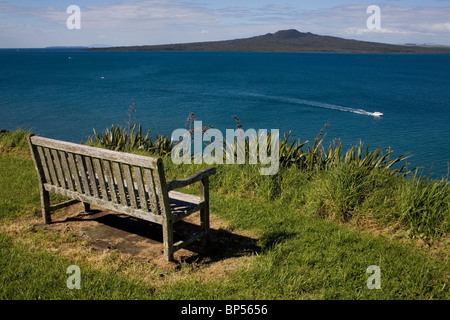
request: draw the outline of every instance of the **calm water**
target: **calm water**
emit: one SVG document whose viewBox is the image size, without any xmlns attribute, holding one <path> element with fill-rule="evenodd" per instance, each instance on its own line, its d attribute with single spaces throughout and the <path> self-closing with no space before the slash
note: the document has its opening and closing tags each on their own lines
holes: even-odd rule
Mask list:
<svg viewBox="0 0 450 320">
<path fill-rule="evenodd" d="M 357 144 L 360 139 L 372 147 L 392 148 L 397 155 L 413 151 L 412 166 L 423 166 L 436 177 L 447 173 L 447 164 L 450 160 L 450 55 L 329 54 L 241 53 L 176 53 L 134 52 L 112 53 L 70 51 L 0 50 L 0 128 L 11 129 L 19 127 L 31 128 L 38 135 L 78 142 L 92 133 L 92 129 L 101 130 L 112 124 L 125 124 L 128 107 L 135 102 L 137 121 L 154 133 L 171 134 L 174 129 L 183 128 L 190 112 L 194 112 L 198 120 L 222 130 L 235 128 L 236 122 L 231 116 L 238 116 L 244 128 L 265 129 L 279 129 L 281 133 L 291 131 L 293 138 L 312 141 L 326 122 L 333 124 L 327 128 L 327 144 L 337 137 L 347 146 Z M 370 114 L 375 111 L 384 112 L 384 118 L 376 118 Z"/>
</svg>

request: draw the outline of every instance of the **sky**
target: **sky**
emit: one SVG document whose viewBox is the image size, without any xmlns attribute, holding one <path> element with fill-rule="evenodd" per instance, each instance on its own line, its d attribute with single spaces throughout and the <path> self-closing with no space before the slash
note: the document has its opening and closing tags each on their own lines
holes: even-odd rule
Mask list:
<svg viewBox="0 0 450 320">
<path fill-rule="evenodd" d="M 179 43 L 224 40 L 250 37 L 288 29 L 360 40 L 399 44 L 409 43 L 450 45 L 450 0 L 391 0 L 366 2 L 350 0 L 316 0 L 312 1 L 290 0 L 230 0 L 226 1 L 204 0 L 55 0 L 0 0 L 0 48 L 39 48 L 51 46 L 122 46 Z M 375 17 L 379 23 L 379 28 L 369 28 L 367 21 L 374 17 L 374 11 L 366 12 L 370 4 L 380 7 L 379 16 Z M 77 21 L 73 11 L 66 12 L 70 5 L 77 5 L 80 10 Z M 79 20 L 79 28 L 68 28 L 68 19 L 71 26 Z"/>
</svg>

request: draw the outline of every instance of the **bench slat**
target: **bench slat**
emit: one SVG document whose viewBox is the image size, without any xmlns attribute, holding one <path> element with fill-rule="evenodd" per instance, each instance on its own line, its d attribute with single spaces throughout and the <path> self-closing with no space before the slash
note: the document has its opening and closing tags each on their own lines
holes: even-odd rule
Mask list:
<svg viewBox="0 0 450 320">
<path fill-rule="evenodd" d="M 119 203 L 115 187 L 114 179 L 112 173 L 112 171 L 110 161 L 106 160 L 107 161 L 103 161 L 105 172 L 105 176 L 107 184 L 107 188 L 109 189 L 109 193 L 111 198 L 111 201 L 115 203 Z"/>
<path fill-rule="evenodd" d="M 39 155 L 40 163 L 42 167 L 44 174 L 45 179 L 47 183 L 51 183 L 51 179 L 50 175 L 46 158 L 42 147 L 37 147 L 38 155 Z"/>
<path fill-rule="evenodd" d="M 73 191 L 75 190 L 74 183 L 71 171 L 70 171 L 68 163 L 67 156 L 66 152 L 62 151 L 59 151 L 59 153 L 65 177 L 66 177 L 67 183 L 70 190 Z"/>
<path fill-rule="evenodd" d="M 71 153 L 67 153 L 67 157 L 72 174 L 75 184 L 75 191 L 77 191 L 81 193 L 83 193 L 83 191 L 79 174 L 74 154 Z"/>
<path fill-rule="evenodd" d="M 77 165 L 78 166 L 82 184 L 82 189 L 84 194 L 88 195 L 92 195 L 89 186 L 89 182 L 85 166 L 84 159 L 85 158 L 78 154 L 74 157 L 76 157 Z"/>
<path fill-rule="evenodd" d="M 56 174 L 52 157 L 48 148 L 44 148 L 44 152 L 46 157 L 51 179 L 52 184 L 56 186 L 60 186 L 59 182 L 57 178 Z"/>
<path fill-rule="evenodd" d="M 125 191 L 122 173 L 122 171 L 120 167 L 120 164 L 116 162 L 113 162 L 113 175 L 118 188 L 119 198 L 121 204 L 124 205 L 128 205 L 128 203 L 127 196 Z"/>
<path fill-rule="evenodd" d="M 131 207 L 136 208 L 137 208 L 137 201 L 135 192 L 134 185 L 131 173 L 130 166 L 127 164 L 123 164 L 123 168 L 127 189 L 128 195 L 130 202 Z"/>
<path fill-rule="evenodd" d="M 85 156 L 84 159 L 87 170 L 89 181 L 91 188 L 91 190 L 93 194 L 95 197 L 99 197 L 99 191 L 96 178 L 95 171 L 94 171 L 91 157 L 89 157 Z"/>
<path fill-rule="evenodd" d="M 156 190 L 154 184 L 152 170 L 145 168 L 143 169 L 144 173 L 145 185 L 146 183 L 149 198 L 150 206 L 150 210 L 156 214 L 160 214 L 159 203 L 157 197 Z"/>
<path fill-rule="evenodd" d="M 96 176 L 98 180 L 100 188 L 101 198 L 106 201 L 110 201 L 110 197 L 107 191 L 104 174 L 102 169 L 101 160 L 97 158 L 93 159 L 95 169 L 96 171 Z"/>
<path fill-rule="evenodd" d="M 60 186 L 67 188 L 67 184 L 64 176 L 62 166 L 59 157 L 58 151 L 53 149 L 54 150 L 51 150 L 52 157 L 53 157 L 57 175 L 57 177 L 60 183 Z"/>
<path fill-rule="evenodd" d="M 139 195 L 139 199 L 140 209 L 144 210 L 145 211 L 149 211 L 145 190 L 142 173 L 141 168 L 142 167 L 138 167 L 134 166 L 134 172 L 135 180 L 137 187 Z"/>
</svg>

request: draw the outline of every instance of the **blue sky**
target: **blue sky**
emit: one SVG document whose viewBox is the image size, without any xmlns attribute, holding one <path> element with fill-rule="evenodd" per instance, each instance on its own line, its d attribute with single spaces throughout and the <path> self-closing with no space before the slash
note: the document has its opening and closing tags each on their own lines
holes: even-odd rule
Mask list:
<svg viewBox="0 0 450 320">
<path fill-rule="evenodd" d="M 296 29 L 300 31 L 368 41 L 392 43 L 424 43 L 450 45 L 450 0 L 392 0 L 388 1 L 320 0 L 311 1 L 237 0 L 220 1 L 206 0 L 142 0 L 138 1 L 126 0 L 0 0 L 0 48 L 23 48 L 30 47 L 90 45 L 102 44 L 114 46 L 175 43 L 232 39 L 259 35 L 284 29 Z M 68 30 L 66 22 L 70 15 L 65 11 L 69 5 L 78 5 L 81 10 L 81 30 Z M 366 10 L 369 5 L 378 5 L 381 10 L 381 29 L 371 30 L 367 28 L 366 22 L 370 15 Z"/>
</svg>

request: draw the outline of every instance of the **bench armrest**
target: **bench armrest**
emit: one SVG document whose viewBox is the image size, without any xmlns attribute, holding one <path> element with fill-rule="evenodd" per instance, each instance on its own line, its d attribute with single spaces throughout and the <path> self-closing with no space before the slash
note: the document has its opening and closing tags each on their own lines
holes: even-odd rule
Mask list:
<svg viewBox="0 0 450 320">
<path fill-rule="evenodd" d="M 216 168 L 214 167 L 210 167 L 199 171 L 184 179 L 177 180 L 173 180 L 167 183 L 168 192 L 169 191 L 185 187 L 196 182 L 203 180 L 216 173 Z"/>
</svg>

